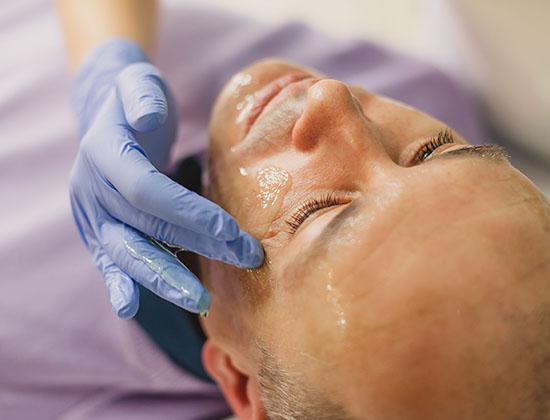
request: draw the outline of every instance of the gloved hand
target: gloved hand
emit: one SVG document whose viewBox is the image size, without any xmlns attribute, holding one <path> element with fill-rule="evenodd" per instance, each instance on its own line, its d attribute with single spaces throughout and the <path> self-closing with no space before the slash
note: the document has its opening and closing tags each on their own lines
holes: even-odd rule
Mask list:
<svg viewBox="0 0 550 420">
<path fill-rule="evenodd" d="M 139 294 L 135 281 L 167 300 L 191 312 L 204 312 L 210 307 L 210 296 L 198 279 L 172 256 L 146 238 L 143 233 L 155 239 L 177 245 L 207 257 L 230 263 L 242 268 L 257 267 L 263 262 L 263 249 L 254 238 L 240 230 L 234 219 L 217 205 L 175 183 L 156 169 L 165 166 L 176 133 L 177 113 L 173 97 L 159 72 L 135 43 L 118 39 L 104 43 L 88 56 L 77 76 L 74 101 L 83 136 L 70 179 L 70 192 L 73 214 L 81 235 L 103 275 L 115 313 L 122 318 L 133 317 L 138 310 Z"/>
</svg>

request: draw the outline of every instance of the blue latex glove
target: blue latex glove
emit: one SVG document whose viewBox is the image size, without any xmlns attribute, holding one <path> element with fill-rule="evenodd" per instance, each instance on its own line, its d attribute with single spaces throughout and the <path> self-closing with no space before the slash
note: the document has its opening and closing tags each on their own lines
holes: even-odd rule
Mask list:
<svg viewBox="0 0 550 420">
<path fill-rule="evenodd" d="M 144 234 L 161 241 L 179 245 L 198 254 L 246 268 L 259 266 L 263 261 L 263 249 L 254 238 L 240 230 L 234 219 L 217 205 L 175 183 L 155 168 L 164 168 L 176 133 L 177 114 L 173 97 L 157 68 L 150 64 L 142 50 L 130 41 L 118 39 L 106 42 L 92 52 L 83 63 L 76 80 L 74 101 L 83 137 L 70 180 L 70 191 L 73 214 L 82 237 L 102 273 L 115 311 L 120 318 L 133 317 L 138 310 L 139 294 L 135 281 L 167 300 L 183 308 L 196 313 L 209 310 L 210 296 L 199 280 L 172 256 L 151 242 Z"/>
</svg>

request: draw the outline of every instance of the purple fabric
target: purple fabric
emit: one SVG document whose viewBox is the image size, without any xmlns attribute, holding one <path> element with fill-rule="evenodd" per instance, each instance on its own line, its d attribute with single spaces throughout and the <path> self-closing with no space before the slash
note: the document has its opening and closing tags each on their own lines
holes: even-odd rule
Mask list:
<svg viewBox="0 0 550 420">
<path fill-rule="evenodd" d="M 120 320 L 113 314 L 101 277 L 79 237 L 70 212 L 68 196 L 68 176 L 77 148 L 77 128 L 69 106 L 71 77 L 68 73 L 62 38 L 51 0 L 25 0 L 0 4 L 0 135 L 0 408 L 0 417 L 12 420 L 43 419 L 219 419 L 227 414 L 227 408 L 217 388 L 199 381 L 174 366 L 133 322 Z M 446 76 L 429 66 L 362 41 L 335 40 L 316 33 L 298 24 L 270 28 L 240 17 L 187 4 L 163 9 L 157 62 L 176 94 L 181 107 L 181 128 L 172 161 L 203 149 L 207 142 L 207 124 L 210 107 L 219 89 L 236 70 L 259 58 L 274 55 L 288 58 L 317 68 L 335 77 L 402 100 L 427 111 L 446 122 L 472 142 L 481 142 L 482 136 L 475 108 L 462 90 Z"/>
</svg>

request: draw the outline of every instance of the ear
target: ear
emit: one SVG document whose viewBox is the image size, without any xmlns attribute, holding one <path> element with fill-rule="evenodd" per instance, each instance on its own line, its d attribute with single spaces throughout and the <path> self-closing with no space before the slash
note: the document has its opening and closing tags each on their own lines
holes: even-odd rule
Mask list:
<svg viewBox="0 0 550 420">
<path fill-rule="evenodd" d="M 208 339 L 203 346 L 202 353 L 203 364 L 206 370 L 219 386 L 234 414 L 241 420 L 266 420 L 265 413 L 261 398 L 257 376 L 252 372 L 244 372 L 236 367 L 229 353 L 228 353 L 210 339 Z"/>
</svg>

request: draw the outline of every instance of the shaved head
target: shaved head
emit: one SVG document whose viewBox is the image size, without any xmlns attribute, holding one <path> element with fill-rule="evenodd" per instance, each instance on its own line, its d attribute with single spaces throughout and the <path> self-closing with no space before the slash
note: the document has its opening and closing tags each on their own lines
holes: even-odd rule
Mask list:
<svg viewBox="0 0 550 420">
<path fill-rule="evenodd" d="M 550 202 L 528 179 L 511 165 L 504 150 L 494 145 L 472 145 L 440 121 L 406 105 L 285 62 L 271 60 L 256 63 L 235 76 L 218 97 L 212 117 L 208 197 L 229 211 L 242 227 L 262 242 L 266 257 L 264 267 L 246 271 L 212 260 L 201 259 L 201 276 L 212 295 L 211 315 L 202 322 L 209 338 L 204 351 L 205 366 L 219 384 L 235 413 L 243 420 L 297 420 L 304 419 L 361 420 L 550 420 Z"/>
</svg>

